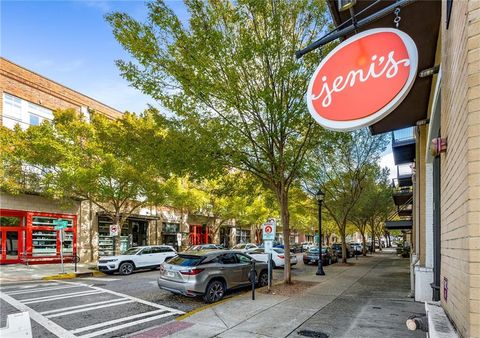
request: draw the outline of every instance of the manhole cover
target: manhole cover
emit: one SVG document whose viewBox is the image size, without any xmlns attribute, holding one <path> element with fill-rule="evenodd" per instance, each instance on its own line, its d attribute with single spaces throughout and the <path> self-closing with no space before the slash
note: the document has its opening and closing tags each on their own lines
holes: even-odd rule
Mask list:
<svg viewBox="0 0 480 338">
<path fill-rule="evenodd" d="M 322 332 L 318 331 L 307 330 L 304 330 L 296 332 L 299 334 L 299 335 L 307 337 L 323 338 L 327 338 L 330 337 L 326 334 Z"/>
</svg>

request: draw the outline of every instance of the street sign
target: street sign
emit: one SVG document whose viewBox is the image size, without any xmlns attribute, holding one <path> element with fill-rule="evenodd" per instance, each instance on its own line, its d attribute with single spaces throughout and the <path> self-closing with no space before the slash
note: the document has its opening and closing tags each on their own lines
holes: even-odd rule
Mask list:
<svg viewBox="0 0 480 338">
<path fill-rule="evenodd" d="M 117 224 L 111 224 L 110 227 L 110 236 L 117 236 L 118 234 L 119 228 Z"/>
<path fill-rule="evenodd" d="M 262 227 L 262 237 L 264 241 L 272 241 L 275 239 L 276 229 L 276 223 L 275 221 L 271 221 L 271 222 L 264 223 Z"/>
<path fill-rule="evenodd" d="M 54 229 L 55 230 L 59 230 L 64 229 L 68 227 L 68 222 L 64 220 L 60 219 L 53 221 Z"/>
<path fill-rule="evenodd" d="M 264 242 L 264 247 L 265 253 L 269 253 L 268 254 L 272 253 L 273 249 L 273 241 L 269 240 Z"/>
</svg>

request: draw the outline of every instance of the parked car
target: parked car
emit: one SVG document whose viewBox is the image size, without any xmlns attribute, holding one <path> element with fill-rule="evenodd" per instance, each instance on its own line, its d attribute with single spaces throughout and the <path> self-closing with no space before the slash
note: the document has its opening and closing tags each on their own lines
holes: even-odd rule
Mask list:
<svg viewBox="0 0 480 338">
<path fill-rule="evenodd" d="M 121 255 L 100 257 L 97 266 L 99 270 L 107 274 L 111 274 L 117 272 L 123 275 L 130 275 L 134 270 L 147 268 L 156 269 L 168 258 L 176 256 L 177 252 L 172 246 L 162 245 L 156 246 L 149 246 L 133 247 L 129 249 L 122 254 Z"/>
<path fill-rule="evenodd" d="M 302 249 L 303 251 L 307 251 L 310 247 L 311 246 L 314 244 L 310 242 L 304 242 L 300 245 L 302 245 Z"/>
<path fill-rule="evenodd" d="M 325 265 L 333 264 L 338 262 L 338 258 L 334 251 L 329 247 L 322 247 L 322 264 Z M 319 254 L 319 250 L 318 246 L 313 248 L 308 249 L 303 255 L 303 262 L 307 265 L 313 263 L 318 264 Z"/>
<path fill-rule="evenodd" d="M 246 252 L 250 250 L 258 248 L 259 247 L 255 244 L 251 243 L 240 243 L 242 244 L 238 244 L 232 247 L 231 250 L 235 250 L 243 252 Z"/>
<path fill-rule="evenodd" d="M 355 255 L 361 255 L 362 253 L 362 245 L 358 243 L 350 243 L 351 250 L 352 250 Z"/>
<path fill-rule="evenodd" d="M 209 250 L 219 250 L 223 249 L 223 246 L 215 244 L 200 244 L 202 245 L 197 245 L 191 246 L 184 251 L 192 251 Z"/>
<path fill-rule="evenodd" d="M 272 268 L 279 267 L 285 267 L 285 253 L 284 249 L 278 248 L 272 248 Z M 255 259 L 255 260 L 263 262 L 268 263 L 268 255 L 263 248 L 258 248 L 253 250 L 248 251 L 247 254 Z M 297 259 L 296 255 L 292 254 L 290 258 L 291 265 L 297 265 Z"/>
<path fill-rule="evenodd" d="M 253 258 L 241 252 L 237 251 L 226 250 L 216 251 L 206 250 L 179 254 L 175 257 L 164 263 L 160 266 L 160 273 L 157 281 L 159 288 L 175 293 L 191 297 L 202 295 L 204 299 L 207 303 L 212 303 L 218 301 L 223 298 L 227 290 L 251 284 L 249 277 L 252 266 Z M 255 267 L 256 277 L 255 281 L 260 288 L 268 284 L 268 279 L 267 264 L 262 262 L 256 262 Z"/>
<path fill-rule="evenodd" d="M 332 246 L 333 251 L 336 253 L 337 257 L 342 258 L 342 244 L 340 243 L 333 243 Z M 347 243 L 346 247 L 347 253 L 347 258 L 350 258 L 354 256 L 354 254 L 352 249 Z"/>
<path fill-rule="evenodd" d="M 298 253 L 303 252 L 303 249 L 301 244 L 292 243 L 294 244 L 290 244 L 290 251 L 294 253 Z"/>
</svg>

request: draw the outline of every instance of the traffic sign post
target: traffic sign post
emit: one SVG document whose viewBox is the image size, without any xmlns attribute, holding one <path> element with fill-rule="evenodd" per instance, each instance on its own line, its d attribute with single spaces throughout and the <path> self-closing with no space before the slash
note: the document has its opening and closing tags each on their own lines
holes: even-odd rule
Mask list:
<svg viewBox="0 0 480 338">
<path fill-rule="evenodd" d="M 60 239 L 60 249 L 61 269 L 61 274 L 65 274 L 64 264 L 63 253 L 64 230 L 64 229 L 68 227 L 68 221 L 60 219 L 53 221 L 54 229 L 55 230 L 59 231 Z"/>
<path fill-rule="evenodd" d="M 264 243 L 264 249 L 268 256 L 268 290 L 270 291 L 271 284 L 272 268 L 272 260 L 273 242 L 275 238 L 276 230 L 276 224 L 275 220 L 271 220 L 263 224 L 262 229 L 262 236 Z"/>
</svg>

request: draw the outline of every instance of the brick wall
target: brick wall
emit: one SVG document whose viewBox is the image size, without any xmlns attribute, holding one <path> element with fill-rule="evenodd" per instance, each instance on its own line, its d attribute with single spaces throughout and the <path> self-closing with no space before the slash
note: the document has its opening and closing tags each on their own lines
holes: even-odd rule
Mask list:
<svg viewBox="0 0 480 338">
<path fill-rule="evenodd" d="M 44 77 L 3 58 L 0 58 L 0 89 L 1 93 L 5 92 L 31 102 L 52 110 L 71 108 L 75 108 L 79 110 L 81 106 L 85 106 L 97 112 L 113 118 L 118 118 L 122 116 L 122 112 L 117 110 L 91 98 L 66 87 Z M 3 110 L 3 99 L 0 98 L 0 123 Z"/>
<path fill-rule="evenodd" d="M 445 28 L 445 16 L 442 17 L 442 72 L 443 76 L 442 91 L 442 104 L 441 135 L 448 138 L 448 152 L 442 155 L 441 175 L 442 253 L 441 279 L 448 278 L 448 301 L 442 295 L 442 305 L 455 324 L 460 334 L 465 337 L 480 337 L 480 1 L 454 1 L 449 29 Z M 442 14 L 446 13 L 444 1 Z"/>
</svg>

